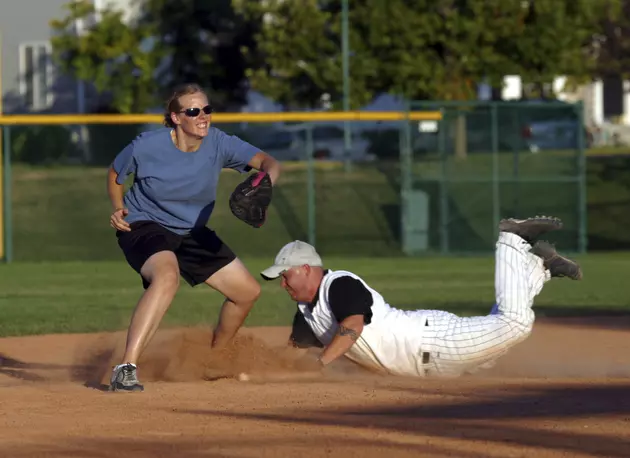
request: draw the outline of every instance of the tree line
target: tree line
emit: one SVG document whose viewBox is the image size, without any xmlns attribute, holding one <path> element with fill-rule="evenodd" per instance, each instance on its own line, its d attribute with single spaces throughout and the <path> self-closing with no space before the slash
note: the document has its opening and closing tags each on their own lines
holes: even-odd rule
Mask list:
<svg viewBox="0 0 630 458">
<path fill-rule="evenodd" d="M 214 106 L 223 111 L 243 104 L 248 90 L 256 90 L 289 109 L 319 108 L 323 94 L 328 94 L 335 108 L 341 107 L 343 85 L 341 0 L 138 0 L 138 14 L 126 22 L 123 12 L 110 7 L 98 13 L 98 21 L 90 21 L 97 13 L 89 0 L 65 4 L 64 17 L 53 20 L 53 58 L 63 73 L 94 84 L 98 91 L 111 94 L 111 109 L 121 113 L 138 113 L 159 105 L 176 83 L 196 81 L 210 89 Z M 499 89 L 504 75 L 521 75 L 531 97 L 554 97 L 550 84 L 556 76 L 565 75 L 571 84 L 579 84 L 597 77 L 628 75 L 630 43 L 630 0 L 349 0 L 350 86 L 351 108 L 359 108 L 383 92 L 415 100 L 464 100 L 476 97 L 476 83 L 483 81 Z M 79 34 L 74 26 L 78 19 L 92 24 Z"/>
</svg>

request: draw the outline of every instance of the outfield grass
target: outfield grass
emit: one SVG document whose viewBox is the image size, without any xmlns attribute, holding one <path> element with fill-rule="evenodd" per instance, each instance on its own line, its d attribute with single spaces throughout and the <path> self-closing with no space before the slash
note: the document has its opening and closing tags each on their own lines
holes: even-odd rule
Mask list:
<svg viewBox="0 0 630 458">
<path fill-rule="evenodd" d="M 15 261 L 116 261 L 121 259 L 113 232 L 108 223 L 110 210 L 105 188 L 105 169 L 78 167 L 33 167 L 15 164 L 12 190 L 14 253 Z M 396 161 L 356 166 L 347 174 L 340 164 L 319 164 L 315 177 L 315 204 L 316 244 L 323 254 L 331 256 L 368 256 L 383 257 L 402 256 L 400 237 L 400 168 Z M 233 217 L 227 203 L 229 194 L 243 177 L 228 170 L 222 174 L 215 209 L 209 223 L 242 257 L 271 256 L 282 244 L 295 239 L 308 240 L 308 176 L 303 166 L 287 168 L 275 192 L 267 223 L 260 229 L 252 229 Z M 538 180 L 572 172 L 576 162 L 570 155 L 548 156 L 540 154 L 518 156 L 516 163 L 511 155 L 501 156 L 499 163 L 499 182 L 500 215 L 554 214 L 565 221 L 566 230 L 554 240 L 565 250 L 576 246 L 578 223 L 578 188 L 576 182 L 514 182 L 511 176 L 517 166 L 520 178 Z M 450 160 L 446 165 L 449 181 L 447 187 L 449 246 L 455 252 L 488 252 L 492 250 L 495 227 L 492 203 L 495 195 L 492 183 L 491 155 L 473 155 L 465 161 Z M 596 159 L 589 160 L 588 179 L 588 225 L 589 249 L 630 248 L 630 234 L 626 229 L 630 221 L 626 208 L 630 198 L 628 159 Z M 432 248 L 438 250 L 441 245 L 440 163 L 428 156 L 416 163 L 416 188 L 426 191 L 430 197 L 429 236 Z"/>
<path fill-rule="evenodd" d="M 125 329 L 136 301 L 142 291 L 139 279 L 122 261 L 107 262 L 19 263 L 0 266 L 0 308 L 2 315 L 0 322 L 0 336 L 107 331 Z M 494 301 L 494 260 L 490 256 L 475 258 L 358 258 L 348 259 L 334 258 L 326 259 L 329 268 L 348 269 L 361 275 L 393 305 L 404 309 L 437 308 L 465 315 L 487 313 Z M 538 316 L 630 313 L 630 286 L 625 277 L 630 268 L 630 254 L 600 254 L 580 257 L 586 277 L 581 283 L 565 279 L 553 279 L 538 298 L 536 308 Z M 219 294 L 204 286 L 193 288 L 183 283 L 164 321 L 164 326 L 210 324 L 216 320 L 222 299 Z M 276 282 L 263 282 L 262 297 L 246 322 L 248 326 L 267 325 L 289 325 L 296 307 Z M 245 260 L 251 271 L 255 274 L 270 263 L 272 259 L 252 258 Z"/>
<path fill-rule="evenodd" d="M 76 167 L 30 167 L 16 164 L 13 177 L 14 265 L 0 265 L 0 335 L 12 335 L 125 329 L 141 289 L 139 280 L 124 262 L 109 223 L 109 205 L 105 190 L 105 169 Z M 404 258 L 399 249 L 399 192 L 400 170 L 396 162 L 356 166 L 347 174 L 339 164 L 318 164 L 316 175 L 316 204 L 317 246 L 331 267 L 349 269 L 362 275 L 394 305 L 404 308 L 439 308 L 467 315 L 487 313 L 493 302 L 493 230 L 491 208 L 492 193 L 487 156 L 478 156 L 446 164 L 450 173 L 449 200 L 451 248 L 457 250 L 474 248 L 488 251 L 487 257 L 449 258 L 436 257 Z M 267 223 L 260 229 L 252 229 L 232 216 L 227 205 L 228 195 L 243 176 L 229 171 L 222 174 L 216 209 L 209 223 L 256 272 L 267 265 L 281 246 L 293 239 L 307 239 L 307 175 L 303 167 L 287 167 L 276 192 Z M 537 312 L 544 315 L 620 312 L 630 305 L 630 286 L 624 277 L 630 266 L 630 254 L 591 254 L 582 258 L 586 277 L 583 282 L 553 281 L 539 298 Z M 547 157 L 542 154 L 500 158 L 502 214 L 511 214 L 516 205 L 522 214 L 546 213 L 563 217 L 568 228 L 551 237 L 571 239 L 575 229 L 576 189 L 574 184 L 510 184 L 509 174 L 517 164 L 523 176 L 534 178 L 572 170 L 575 161 L 569 156 Z M 630 248 L 628 203 L 630 199 L 630 159 L 589 158 L 588 173 L 588 214 L 589 246 L 610 249 Z M 204 286 L 193 289 L 184 284 L 167 316 L 166 325 L 184 325 L 215 322 L 221 302 L 220 296 Z M 294 308 L 278 284 L 265 283 L 261 300 L 248 319 L 247 325 L 289 325 Z M 417 184 L 432 194 L 430 238 L 433 246 L 439 246 L 438 205 L 440 167 L 428 157 L 418 163 Z"/>
</svg>

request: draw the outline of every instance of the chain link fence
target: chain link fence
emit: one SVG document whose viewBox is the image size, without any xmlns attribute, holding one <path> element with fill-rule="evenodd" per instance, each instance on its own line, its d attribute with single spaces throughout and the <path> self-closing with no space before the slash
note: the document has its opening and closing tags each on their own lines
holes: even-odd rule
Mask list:
<svg viewBox="0 0 630 458">
<path fill-rule="evenodd" d="M 562 250 L 583 253 L 586 249 L 586 216 L 585 148 L 588 140 L 582 121 L 582 106 L 553 102 L 426 103 L 411 103 L 410 110 L 439 110 L 442 114 L 441 121 L 423 121 L 406 124 L 402 158 L 404 174 L 403 183 L 403 251 L 408 254 L 431 252 L 446 254 L 488 252 L 494 248 L 500 219 L 508 217 L 524 218 L 535 215 L 551 215 L 563 218 L 565 229 L 548 236 Z"/>
<path fill-rule="evenodd" d="M 285 170 L 275 191 L 267 222 L 261 229 L 253 229 L 236 219 L 229 211 L 228 196 L 244 176 L 232 171 L 225 171 L 221 176 L 216 206 L 208 224 L 242 257 L 269 257 L 275 255 L 280 247 L 291 240 L 299 239 L 312 242 L 327 256 L 401 256 L 400 243 L 399 178 L 392 181 L 386 169 L 398 169 L 401 123 L 363 122 L 258 123 L 216 124 L 217 128 L 240 137 L 281 160 Z M 94 125 L 32 125 L 4 126 L 5 154 L 10 156 L 10 197 L 5 225 L 8 229 L 7 253 L 13 261 L 81 261 L 122 259 L 113 230 L 109 225 L 110 206 L 106 190 L 107 168 L 115 156 L 140 132 L 162 127 L 158 125 L 120 124 L 116 125 L 98 124 Z M 343 131 L 347 127 L 352 131 L 350 147 L 346 147 Z"/>
<path fill-rule="evenodd" d="M 236 219 L 230 212 L 227 201 L 230 193 L 244 177 L 230 170 L 222 173 L 215 210 L 208 224 L 242 257 L 273 257 L 282 245 L 298 238 L 313 243 L 324 256 L 386 257 L 412 255 L 492 252 L 499 218 L 511 216 L 521 217 L 547 213 L 564 219 L 567 230 L 552 235 L 563 249 L 582 252 L 585 248 L 584 143 L 581 133 L 581 107 L 561 104 L 441 104 L 413 103 L 409 110 L 442 114 L 439 121 L 379 121 L 215 124 L 218 128 L 243 139 L 283 161 L 284 172 L 275 191 L 268 219 L 261 229 L 253 229 Z M 113 230 L 109 225 L 110 206 L 106 190 L 107 168 L 117 153 L 141 132 L 162 127 L 155 124 L 78 124 L 74 125 L 23 125 L 3 127 L 5 157 L 10 157 L 7 189 L 12 201 L 5 208 L 6 255 L 16 261 L 60 261 L 122 260 Z M 350 143 L 345 143 L 345 128 L 351 130 Z"/>
</svg>

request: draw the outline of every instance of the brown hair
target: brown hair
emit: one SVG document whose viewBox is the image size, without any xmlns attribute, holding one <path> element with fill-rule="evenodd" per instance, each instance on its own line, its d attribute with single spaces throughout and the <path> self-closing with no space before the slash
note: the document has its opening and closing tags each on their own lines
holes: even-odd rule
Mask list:
<svg viewBox="0 0 630 458">
<path fill-rule="evenodd" d="M 180 97 L 186 95 L 204 92 L 200 85 L 192 83 L 184 84 L 176 87 L 166 103 L 166 110 L 164 114 L 164 125 L 171 128 L 177 127 L 171 118 L 171 113 L 181 111 L 182 107 L 179 102 Z"/>
</svg>

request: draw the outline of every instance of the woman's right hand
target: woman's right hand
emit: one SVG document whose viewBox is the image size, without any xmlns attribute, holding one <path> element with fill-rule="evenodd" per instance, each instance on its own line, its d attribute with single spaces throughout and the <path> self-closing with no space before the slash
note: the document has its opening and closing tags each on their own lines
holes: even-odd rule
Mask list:
<svg viewBox="0 0 630 458">
<path fill-rule="evenodd" d="M 130 226 L 124 219 L 129 213 L 128 209 L 124 208 L 117 208 L 112 214 L 110 218 L 110 224 L 114 229 L 126 232 L 131 231 Z"/>
</svg>

